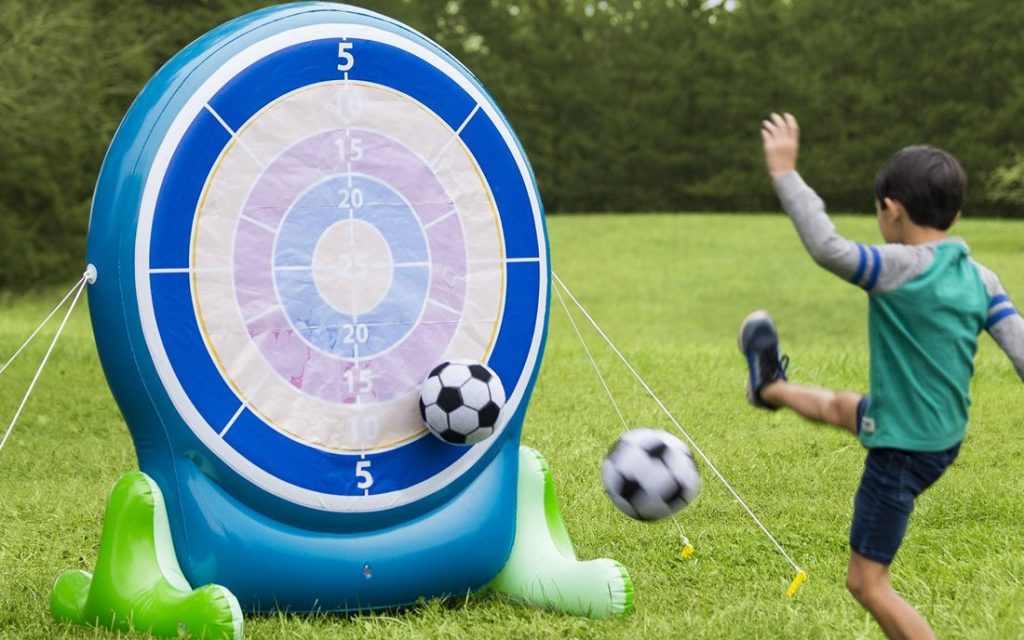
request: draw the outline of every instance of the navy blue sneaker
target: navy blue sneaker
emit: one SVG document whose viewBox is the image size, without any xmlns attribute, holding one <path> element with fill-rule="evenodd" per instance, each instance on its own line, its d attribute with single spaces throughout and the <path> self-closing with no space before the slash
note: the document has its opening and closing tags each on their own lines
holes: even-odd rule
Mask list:
<svg viewBox="0 0 1024 640">
<path fill-rule="evenodd" d="M 778 408 L 765 402 L 760 394 L 764 386 L 774 381 L 787 379 L 786 370 L 788 366 L 788 357 L 782 355 L 779 349 L 778 335 L 773 320 L 766 311 L 758 310 L 747 316 L 741 325 L 738 340 L 740 350 L 746 357 L 749 369 L 747 388 L 748 401 L 756 407 L 774 410 Z"/>
</svg>

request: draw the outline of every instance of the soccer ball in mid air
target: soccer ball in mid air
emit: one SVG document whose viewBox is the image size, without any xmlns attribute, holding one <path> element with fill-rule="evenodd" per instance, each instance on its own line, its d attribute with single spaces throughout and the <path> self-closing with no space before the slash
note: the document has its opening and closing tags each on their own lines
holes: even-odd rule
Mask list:
<svg viewBox="0 0 1024 640">
<path fill-rule="evenodd" d="M 463 360 L 456 360 L 441 364 L 431 371 L 421 387 L 420 406 L 421 415 L 429 430 L 436 436 L 448 443 L 462 445 L 472 445 L 484 440 L 494 433 L 501 409 L 506 401 L 504 389 L 500 380 L 493 370 L 480 363 Z"/>
<path fill-rule="evenodd" d="M 662 519 L 680 510 L 696 498 L 700 490 L 700 480 L 695 462 L 688 446 L 676 437 L 664 431 L 650 428 L 637 428 L 622 435 L 603 460 L 601 472 L 605 490 L 617 508 L 632 518 L 648 521 Z"/>
</svg>

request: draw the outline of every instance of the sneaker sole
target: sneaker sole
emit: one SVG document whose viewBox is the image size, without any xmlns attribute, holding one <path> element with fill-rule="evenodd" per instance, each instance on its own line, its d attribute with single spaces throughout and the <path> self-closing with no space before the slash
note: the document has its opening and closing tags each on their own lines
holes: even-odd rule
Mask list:
<svg viewBox="0 0 1024 640">
<path fill-rule="evenodd" d="M 766 320 L 774 328 L 774 322 L 769 313 L 763 310 L 756 310 L 747 315 L 741 324 L 737 339 L 737 345 L 741 353 L 746 357 L 746 350 L 744 347 L 744 335 L 749 325 L 753 323 Z M 774 407 L 767 405 L 755 398 L 750 385 L 749 375 L 745 384 L 746 396 L 749 404 L 756 408 L 767 409 L 774 409 Z"/>
<path fill-rule="evenodd" d="M 769 313 L 763 310 L 757 310 L 748 314 L 741 324 L 737 340 L 738 349 L 745 354 L 744 343 L 744 334 L 748 326 L 755 321 L 767 320 L 774 330 L 774 322 Z"/>
</svg>

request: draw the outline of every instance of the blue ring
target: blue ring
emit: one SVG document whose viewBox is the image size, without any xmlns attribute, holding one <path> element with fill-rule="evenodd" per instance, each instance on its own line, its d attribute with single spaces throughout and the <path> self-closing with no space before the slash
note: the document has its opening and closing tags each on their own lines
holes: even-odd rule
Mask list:
<svg viewBox="0 0 1024 640">
<path fill-rule="evenodd" d="M 348 186 L 347 177 L 335 177 L 321 183 L 301 196 L 282 221 L 274 253 L 274 267 L 302 267 L 310 270 L 275 270 L 274 276 L 286 314 L 299 333 L 310 345 L 338 358 L 353 359 L 358 355 L 367 358 L 381 353 L 402 340 L 415 326 L 426 300 L 429 286 L 429 266 L 404 267 L 394 270 L 391 285 L 382 300 L 371 310 L 358 316 L 339 311 L 319 294 L 312 271 L 314 251 L 323 233 L 341 220 L 338 202 L 328 194 L 336 194 L 341 185 Z M 428 262 L 429 256 L 426 240 L 415 216 L 401 197 L 383 183 L 361 176 L 351 176 L 352 189 L 361 189 L 375 206 L 354 210 L 352 218 L 372 224 L 386 239 L 395 262 Z M 358 346 L 343 327 L 363 323 L 373 327 L 366 343 Z"/>
</svg>

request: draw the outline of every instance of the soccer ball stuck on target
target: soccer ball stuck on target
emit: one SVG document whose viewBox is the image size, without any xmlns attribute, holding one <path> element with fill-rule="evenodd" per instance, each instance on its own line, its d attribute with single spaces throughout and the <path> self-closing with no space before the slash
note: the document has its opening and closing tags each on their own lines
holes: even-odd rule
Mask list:
<svg viewBox="0 0 1024 640">
<path fill-rule="evenodd" d="M 482 441 L 493 435 L 506 398 L 503 386 L 495 372 L 484 364 L 467 360 L 458 360 L 443 363 L 434 368 L 422 385 L 419 405 L 422 418 L 431 433 L 447 443 L 459 445 L 472 445 Z"/>
</svg>

